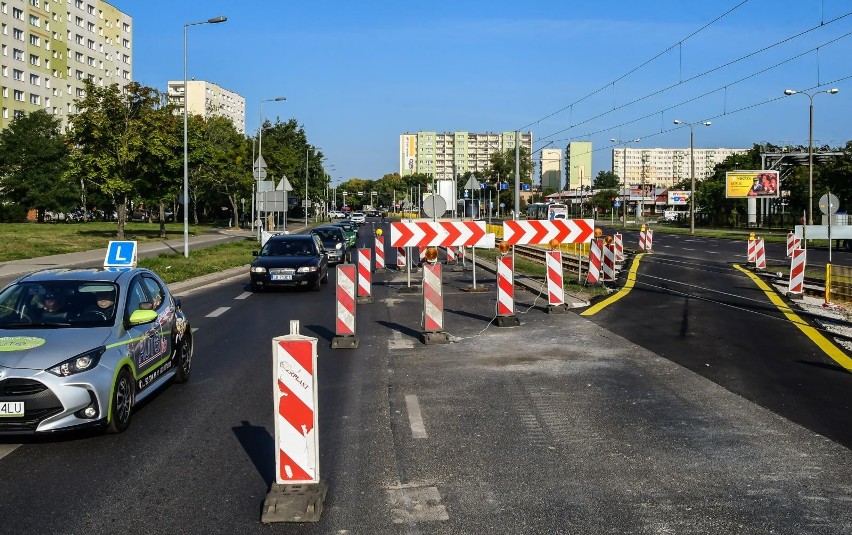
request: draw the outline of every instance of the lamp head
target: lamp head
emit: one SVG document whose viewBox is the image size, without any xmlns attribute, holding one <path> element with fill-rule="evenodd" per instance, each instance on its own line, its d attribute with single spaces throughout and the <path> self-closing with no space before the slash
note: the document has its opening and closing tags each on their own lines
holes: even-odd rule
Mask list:
<svg viewBox="0 0 852 535">
<path fill-rule="evenodd" d="M 611 143 L 612 142 L 616 142 L 617 140 L 614 138 L 610 138 Z"/>
<path fill-rule="evenodd" d="M 641 138 L 637 138 L 631 141 L 636 142 L 638 142 L 636 143 L 640 142 Z"/>
<path fill-rule="evenodd" d="M 287 100 L 286 97 L 280 96 L 273 99 L 275 101 L 285 101 Z"/>
<path fill-rule="evenodd" d="M 838 88 L 833 88 L 827 91 L 830 94 L 836 94 L 840 91 L 839 90 Z"/>
<path fill-rule="evenodd" d="M 711 126 L 712 124 L 712 122 L 710 121 L 706 121 L 702 123 L 703 125 L 707 126 Z"/>
<path fill-rule="evenodd" d="M 797 93 L 797 91 L 790 89 L 788 89 L 784 91 L 784 94 L 789 96 Z"/>
<path fill-rule="evenodd" d="M 221 23 L 227 21 L 227 17 L 223 16 L 212 18 L 207 20 L 209 21 L 206 22 L 213 24 L 217 23 Z"/>
<path fill-rule="evenodd" d="M 672 122 L 675 124 L 682 124 L 682 121 L 678 119 L 676 119 Z"/>
</svg>

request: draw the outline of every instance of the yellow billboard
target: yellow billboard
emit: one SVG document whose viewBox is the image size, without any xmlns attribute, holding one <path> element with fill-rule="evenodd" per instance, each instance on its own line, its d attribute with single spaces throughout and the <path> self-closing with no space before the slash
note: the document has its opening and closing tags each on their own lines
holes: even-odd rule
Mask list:
<svg viewBox="0 0 852 535">
<path fill-rule="evenodd" d="M 778 171 L 764 170 L 747 170 L 743 171 L 734 171 L 726 173 L 726 198 L 773 198 L 779 196 L 780 180 Z"/>
</svg>

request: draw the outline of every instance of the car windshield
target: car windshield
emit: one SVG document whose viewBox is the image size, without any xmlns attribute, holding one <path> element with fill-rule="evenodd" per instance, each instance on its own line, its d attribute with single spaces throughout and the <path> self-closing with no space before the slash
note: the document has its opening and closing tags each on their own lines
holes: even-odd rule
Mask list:
<svg viewBox="0 0 852 535">
<path fill-rule="evenodd" d="M 353 231 L 353 227 L 349 224 L 341 224 L 340 227 L 346 231 Z"/>
<path fill-rule="evenodd" d="M 327 241 L 342 241 L 343 237 L 340 229 L 316 228 L 312 232 L 318 235 L 322 240 Z"/>
<path fill-rule="evenodd" d="M 291 240 L 269 240 L 262 249 L 261 256 L 312 256 L 317 254 L 312 239 L 303 239 Z"/>
<path fill-rule="evenodd" d="M 114 283 L 72 280 L 55 280 L 42 282 L 24 281 L 11 285 L 0 293 L 0 329 L 29 328 L 86 327 L 106 326 L 114 324 L 116 309 L 115 305 L 118 295 L 118 288 Z"/>
</svg>

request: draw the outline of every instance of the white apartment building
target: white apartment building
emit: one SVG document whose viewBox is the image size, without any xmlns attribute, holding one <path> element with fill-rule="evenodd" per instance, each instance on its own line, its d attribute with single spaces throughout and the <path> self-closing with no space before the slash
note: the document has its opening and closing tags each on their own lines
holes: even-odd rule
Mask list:
<svg viewBox="0 0 852 535">
<path fill-rule="evenodd" d="M 612 171 L 621 178 L 625 178 L 628 186 L 650 185 L 659 188 L 668 188 L 679 182 L 691 179 L 690 148 L 615 148 L 612 152 Z M 713 175 L 715 166 L 731 155 L 745 153 L 748 149 L 711 148 L 707 149 L 694 149 L 695 165 L 695 178 L 699 181 Z M 624 172 L 626 163 L 626 174 Z"/>
<path fill-rule="evenodd" d="M 515 149 L 515 132 L 491 133 L 473 133 L 464 131 L 448 132 L 437 132 L 419 131 L 415 134 L 400 134 L 400 151 L 399 172 L 401 176 L 417 173 L 431 174 L 436 179 L 453 179 L 454 175 L 460 175 L 470 172 L 486 171 L 490 166 L 490 157 L 492 153 Z M 519 140 L 520 146 L 526 148 L 531 154 L 533 139 L 532 132 L 520 133 Z"/>
<path fill-rule="evenodd" d="M 562 153 L 561 149 L 551 149 L 547 148 L 540 151 L 540 183 L 542 190 L 547 190 L 560 191 L 563 185 L 562 176 Z"/>
<path fill-rule="evenodd" d="M 194 80 L 187 81 L 188 90 L 186 94 L 187 110 L 189 114 L 200 115 L 206 118 L 216 115 L 230 119 L 241 134 L 245 134 L 245 98 L 237 93 L 225 89 L 211 82 Z M 184 81 L 168 81 L 168 99 L 176 108 L 176 114 L 183 115 L 184 97 Z"/>
<path fill-rule="evenodd" d="M 77 112 L 73 101 L 84 96 L 83 80 L 87 79 L 102 87 L 117 83 L 122 87 L 132 80 L 132 18 L 106 2 L 99 0 L 1 0 L 0 5 L 0 73 L 2 112 L 0 123 L 4 128 L 15 116 L 40 109 L 62 118 L 63 125 L 67 125 L 69 115 Z"/>
</svg>

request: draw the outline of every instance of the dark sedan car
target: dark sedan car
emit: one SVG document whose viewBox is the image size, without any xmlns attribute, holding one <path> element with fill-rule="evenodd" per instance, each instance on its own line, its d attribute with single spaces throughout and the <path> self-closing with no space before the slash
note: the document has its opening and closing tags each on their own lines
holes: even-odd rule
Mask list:
<svg viewBox="0 0 852 535">
<path fill-rule="evenodd" d="M 330 264 L 334 264 L 350 261 L 350 249 L 349 242 L 342 228 L 336 226 L 327 225 L 316 227 L 310 233 L 317 235 L 320 239 L 328 254 L 328 260 Z"/>
<path fill-rule="evenodd" d="M 315 290 L 319 290 L 320 284 L 328 282 L 328 256 L 319 238 L 311 233 L 306 235 L 279 235 L 269 238 L 259 253 L 256 251 L 252 253 L 256 258 L 252 261 L 250 269 L 251 287 L 252 291 L 258 291 L 271 287 L 310 287 Z"/>
</svg>

